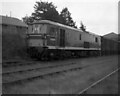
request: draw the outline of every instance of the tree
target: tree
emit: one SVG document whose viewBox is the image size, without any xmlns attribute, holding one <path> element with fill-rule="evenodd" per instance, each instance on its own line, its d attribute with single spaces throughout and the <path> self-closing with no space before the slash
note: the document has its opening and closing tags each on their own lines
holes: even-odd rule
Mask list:
<svg viewBox="0 0 120 96">
<path fill-rule="evenodd" d="M 26 16 L 22 18 L 23 22 L 25 22 L 27 24 L 33 23 L 34 19 L 33 17 L 29 16 L 30 17 Z"/>
<path fill-rule="evenodd" d="M 77 28 L 77 26 L 76 26 L 74 21 L 73 20 L 71 16 L 71 13 L 69 12 L 67 7 L 63 8 L 63 9 L 60 14 L 62 21 L 63 24 L 73 27 Z"/>
<path fill-rule="evenodd" d="M 44 2 L 40 0 L 41 1 L 37 1 L 34 6 L 34 10 L 35 9 L 33 13 L 29 17 L 27 16 L 23 18 L 23 21 L 28 24 L 29 23 L 31 23 L 36 20 L 49 20 L 64 24 L 69 26 L 77 28 L 77 26 L 76 26 L 74 21 L 73 20 L 71 16 L 71 14 L 68 10 L 68 8 L 63 8 L 63 10 L 62 10 L 60 15 L 56 9 L 58 7 L 54 6 L 55 5 L 51 2 L 48 2 L 44 1 Z"/>
<path fill-rule="evenodd" d="M 58 11 L 56 9 L 57 7 L 52 4 L 54 3 L 50 2 L 51 3 L 47 2 L 39 1 L 41 2 L 36 2 L 35 6 L 34 7 L 35 11 L 36 12 L 32 13 L 32 17 L 36 20 L 49 20 L 53 21 L 60 22 L 59 19 L 60 18 L 59 15 Z"/>
<path fill-rule="evenodd" d="M 85 27 L 81 21 L 81 24 L 80 29 L 84 31 L 86 31 L 86 25 Z"/>
</svg>

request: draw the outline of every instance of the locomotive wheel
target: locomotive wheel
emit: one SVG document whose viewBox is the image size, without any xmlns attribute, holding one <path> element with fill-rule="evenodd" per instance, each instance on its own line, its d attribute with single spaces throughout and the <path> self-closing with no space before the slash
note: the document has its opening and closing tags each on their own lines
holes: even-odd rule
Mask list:
<svg viewBox="0 0 120 96">
<path fill-rule="evenodd" d="M 55 56 L 54 52 L 48 52 L 48 58 L 49 60 L 53 60 Z"/>
<path fill-rule="evenodd" d="M 49 60 L 48 59 L 48 49 L 44 49 L 42 53 L 40 55 L 40 60 L 45 61 Z"/>
<path fill-rule="evenodd" d="M 86 52 L 87 51 L 82 51 L 80 52 L 82 57 L 85 57 L 87 55 Z"/>
<path fill-rule="evenodd" d="M 35 50 L 32 48 L 27 50 L 29 55 L 30 55 L 31 58 L 36 58 L 36 52 L 37 54 L 36 50 Z"/>
</svg>

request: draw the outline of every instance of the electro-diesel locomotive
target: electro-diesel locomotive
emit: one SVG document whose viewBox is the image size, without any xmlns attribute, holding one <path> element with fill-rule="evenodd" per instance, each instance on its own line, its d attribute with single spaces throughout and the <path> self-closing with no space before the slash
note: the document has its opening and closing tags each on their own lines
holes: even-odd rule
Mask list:
<svg viewBox="0 0 120 96">
<path fill-rule="evenodd" d="M 116 53 L 117 51 L 117 44 L 115 44 L 115 48 L 110 48 L 112 49 L 108 48 L 112 46 L 112 45 L 107 43 L 107 44 L 103 42 L 106 42 L 106 40 L 102 37 L 96 34 L 86 31 L 68 26 L 55 22 L 54 22 L 47 20 L 39 20 L 41 21 L 37 21 L 30 25 L 29 25 L 28 29 L 27 40 L 28 52 L 32 57 L 36 57 L 41 59 L 56 58 L 74 57 L 89 56 L 98 56 L 106 53 L 106 50 L 109 54 L 112 50 L 113 53 Z M 114 44 L 115 40 L 114 42 L 111 44 Z M 107 41 L 108 43 L 109 41 L 109 40 Z"/>
</svg>

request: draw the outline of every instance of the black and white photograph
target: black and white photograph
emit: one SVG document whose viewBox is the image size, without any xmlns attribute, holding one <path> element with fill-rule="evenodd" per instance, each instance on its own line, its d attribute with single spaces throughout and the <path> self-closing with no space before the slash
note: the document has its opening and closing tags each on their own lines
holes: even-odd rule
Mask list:
<svg viewBox="0 0 120 96">
<path fill-rule="evenodd" d="M 41 96 L 46 95 L 50 96 L 55 95 L 66 95 L 79 96 L 82 94 L 90 94 L 99 95 L 112 94 L 116 95 L 120 94 L 119 91 L 119 84 L 120 76 L 119 78 L 120 69 L 119 65 L 120 47 L 120 31 L 119 27 L 120 25 L 119 18 L 120 4 L 119 0 L 1 0 L 0 3 L 0 94 L 3 96 L 12 95 L 16 96 L 17 95 L 36 95 Z"/>
</svg>

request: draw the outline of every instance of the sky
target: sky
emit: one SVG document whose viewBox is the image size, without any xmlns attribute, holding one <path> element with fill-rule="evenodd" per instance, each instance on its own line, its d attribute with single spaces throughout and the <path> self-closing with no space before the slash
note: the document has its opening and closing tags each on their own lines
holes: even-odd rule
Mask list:
<svg viewBox="0 0 120 96">
<path fill-rule="evenodd" d="M 118 0 L 41 0 L 44 1 L 53 2 L 54 5 L 57 6 L 57 9 L 59 13 L 60 13 L 63 8 L 67 7 L 71 14 L 71 16 L 76 23 L 77 26 L 80 27 L 81 20 L 86 27 L 86 30 L 99 35 L 104 35 L 112 32 L 117 33 L 118 33 Z M 0 3 L 0 15 L 15 17 L 19 19 L 22 19 L 22 17 L 29 16 L 30 16 L 33 11 L 34 13 L 34 6 L 36 1 L 41 1 L 39 0 L 1 0 Z"/>
</svg>

